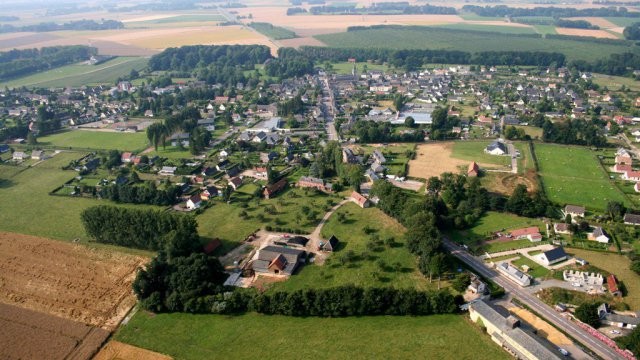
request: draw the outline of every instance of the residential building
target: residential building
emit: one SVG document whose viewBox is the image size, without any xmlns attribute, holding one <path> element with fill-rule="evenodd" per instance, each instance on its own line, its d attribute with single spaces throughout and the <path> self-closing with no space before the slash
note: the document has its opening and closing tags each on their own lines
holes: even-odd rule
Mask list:
<svg viewBox="0 0 640 360">
<path fill-rule="evenodd" d="M 21 151 L 15 151 L 12 155 L 12 159 L 15 160 L 21 161 L 29 158 L 29 156 L 25 153 Z"/>
<path fill-rule="evenodd" d="M 177 167 L 163 166 L 161 170 L 158 173 L 158 175 L 173 176 L 175 175 L 175 170 L 176 172 Z"/>
<path fill-rule="evenodd" d="M 200 194 L 197 194 L 192 196 L 187 200 L 186 204 L 186 208 L 192 210 L 194 210 L 200 207 L 201 205 L 202 200 Z"/>
<path fill-rule="evenodd" d="M 350 199 L 352 201 L 362 208 L 365 208 L 369 206 L 369 200 L 361 194 L 355 191 L 354 190 L 351 194 Z"/>
<path fill-rule="evenodd" d="M 324 242 L 320 242 L 319 249 L 320 251 L 331 252 L 335 251 L 337 247 L 339 242 L 338 238 L 334 235 L 332 235 L 328 241 Z"/>
<path fill-rule="evenodd" d="M 520 321 L 511 315 L 505 316 L 484 301 L 480 300 L 469 305 L 469 312 L 472 321 L 477 322 L 480 320 L 493 341 L 495 342 L 518 359 L 537 360 L 558 360 L 562 358 L 550 350 L 551 346 L 545 343 L 542 339 L 530 332 L 523 330 L 520 326 Z"/>
<path fill-rule="evenodd" d="M 545 265 L 551 265 L 568 259 L 568 256 L 562 247 L 558 247 L 551 250 L 546 251 L 539 255 L 541 262 Z"/>
<path fill-rule="evenodd" d="M 602 227 L 594 227 L 592 232 L 587 235 L 588 239 L 602 243 L 609 243 L 610 239 L 608 235 Z"/>
<path fill-rule="evenodd" d="M 524 273 L 509 263 L 507 262 L 501 262 L 496 266 L 496 270 L 507 277 L 510 280 L 514 282 L 523 287 L 529 286 L 531 284 L 531 280 L 530 276 Z"/>
<path fill-rule="evenodd" d="M 475 161 L 471 163 L 470 163 L 468 167 L 467 174 L 468 177 L 476 177 L 480 174 L 479 173 L 480 170 L 478 165 Z"/>
<path fill-rule="evenodd" d="M 281 191 L 286 187 L 287 183 L 287 182 L 286 178 L 283 178 L 276 182 L 276 183 L 269 185 L 266 186 L 263 191 L 263 194 L 266 199 L 270 199 L 271 198 L 276 194 Z"/>
<path fill-rule="evenodd" d="M 489 154 L 494 155 L 503 155 L 507 154 L 508 151 L 506 146 L 503 141 L 497 140 L 487 146 L 484 151 Z"/>
<path fill-rule="evenodd" d="M 636 214 L 625 213 L 623 220 L 625 224 L 630 225 L 635 225 L 633 226 L 640 225 L 640 215 Z"/>
<path fill-rule="evenodd" d="M 573 219 L 573 217 L 580 217 L 584 218 L 585 214 L 585 208 L 581 206 L 570 205 L 566 205 L 563 212 L 565 217 L 567 216 L 565 215 L 571 215 Z"/>
<path fill-rule="evenodd" d="M 269 245 L 259 250 L 249 265 L 252 270 L 257 273 L 286 276 L 290 276 L 304 260 L 306 252 L 302 250 L 272 245 Z"/>
<path fill-rule="evenodd" d="M 554 230 L 556 234 L 562 234 L 571 235 L 572 233 L 568 224 L 564 223 L 554 223 Z"/>
<path fill-rule="evenodd" d="M 604 325 L 613 326 L 624 329 L 635 329 L 640 323 L 640 319 L 637 315 L 635 316 L 625 315 L 614 313 L 611 311 L 607 303 L 602 303 L 598 308 L 598 315 L 602 324 Z"/>
<path fill-rule="evenodd" d="M 607 286 L 610 293 L 614 296 L 621 296 L 622 294 L 621 289 L 620 291 L 619 285 L 617 279 L 614 274 L 610 274 L 607 278 Z"/>
<path fill-rule="evenodd" d="M 511 236 L 515 239 L 527 239 L 532 242 L 537 242 L 542 240 L 542 236 L 539 231 L 538 227 L 527 227 L 529 228 L 524 228 L 511 231 Z"/>
<path fill-rule="evenodd" d="M 38 160 L 44 160 L 45 158 L 45 156 L 44 151 L 38 150 L 33 150 L 31 154 L 31 159 Z"/>
<path fill-rule="evenodd" d="M 230 186 L 235 190 L 242 186 L 242 178 L 238 177 L 233 177 L 229 179 L 228 184 Z"/>
<path fill-rule="evenodd" d="M 316 188 L 317 190 L 324 191 L 325 189 L 324 180 L 319 178 L 309 177 L 308 177 L 302 176 L 297 183 L 297 186 L 303 188 Z"/>
<path fill-rule="evenodd" d="M 598 273 L 593 273 L 585 272 L 574 270 L 563 270 L 563 280 L 575 284 L 579 284 L 582 286 L 594 286 L 601 287 L 604 283 L 604 278 L 602 274 Z"/>
</svg>

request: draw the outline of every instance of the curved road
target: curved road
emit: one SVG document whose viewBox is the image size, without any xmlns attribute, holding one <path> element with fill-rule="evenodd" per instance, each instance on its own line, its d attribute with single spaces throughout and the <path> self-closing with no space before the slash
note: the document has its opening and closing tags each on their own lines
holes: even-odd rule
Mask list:
<svg viewBox="0 0 640 360">
<path fill-rule="evenodd" d="M 481 261 L 448 240 L 444 239 L 443 244 L 452 254 L 483 276 L 490 279 L 510 293 L 554 325 L 575 339 L 580 343 L 604 359 L 623 359 L 619 354 L 600 341 L 590 335 L 571 321 L 561 316 L 554 310 L 541 301 L 534 295 L 512 282 L 500 276 L 493 270 L 486 267 Z"/>
</svg>

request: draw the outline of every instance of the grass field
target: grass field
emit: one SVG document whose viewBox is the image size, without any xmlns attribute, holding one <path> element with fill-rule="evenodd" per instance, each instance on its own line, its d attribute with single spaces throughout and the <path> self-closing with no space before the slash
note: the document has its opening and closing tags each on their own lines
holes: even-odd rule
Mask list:
<svg viewBox="0 0 640 360">
<path fill-rule="evenodd" d="M 255 22 L 248 25 L 253 28 L 257 31 L 270 38 L 276 40 L 291 39 L 296 37 L 295 32 L 282 27 L 275 26 L 269 23 L 259 23 L 261 22 L 255 23 Z"/>
<path fill-rule="evenodd" d="M 542 128 L 531 126 L 525 126 L 519 125 L 514 127 L 519 128 L 520 128 L 524 130 L 526 135 L 529 135 L 532 139 L 541 138 L 542 138 L 542 132 L 543 134 Z"/>
<path fill-rule="evenodd" d="M 528 274 L 535 278 L 543 278 L 549 275 L 551 271 L 533 261 L 528 258 L 524 257 L 520 257 L 518 260 L 514 260 L 512 263 L 522 269 L 522 266 L 525 265 L 529 267 Z"/>
<path fill-rule="evenodd" d="M 604 19 L 608 21 L 621 27 L 625 27 L 633 24 L 634 23 L 639 22 L 639 18 L 625 17 L 605 17 Z"/>
<path fill-rule="evenodd" d="M 115 337 L 119 341 L 170 355 L 179 360 L 222 359 L 280 359 L 284 358 L 305 359 L 373 359 L 383 357 L 387 359 L 405 359 L 426 356 L 435 359 L 485 359 L 490 360 L 509 359 L 508 354 L 495 345 L 486 334 L 462 316 L 456 315 L 444 315 L 421 317 L 394 317 L 304 318 L 251 314 L 235 316 L 175 314 L 160 314 L 152 316 L 146 313 L 138 312 L 129 323 L 121 328 Z M 451 346 L 462 342 L 465 346 Z"/>
<path fill-rule="evenodd" d="M 535 29 L 531 27 L 513 26 L 491 25 L 457 23 L 459 24 L 455 24 L 437 25 L 438 28 L 464 30 L 471 31 L 494 32 L 508 34 L 532 34 L 536 33 Z"/>
<path fill-rule="evenodd" d="M 610 181 L 606 172 L 601 168 L 595 152 L 585 147 L 567 146 L 547 144 L 536 144 L 534 149 L 538 160 L 543 185 L 549 199 L 561 205 L 570 204 L 585 206 L 592 209 L 601 210 L 605 209 L 608 201 L 619 201 L 629 204 L 628 200 L 617 189 Z"/>
<path fill-rule="evenodd" d="M 102 149 L 116 149 L 122 151 L 126 150 L 133 151 L 138 151 L 144 149 L 147 145 L 147 138 L 144 132 L 133 133 L 111 132 L 103 132 L 83 130 L 72 130 L 45 136 L 38 138 L 39 143 L 46 146 L 54 146 L 60 148 Z"/>
<path fill-rule="evenodd" d="M 478 246 L 479 242 L 491 236 L 492 232 L 517 229 L 523 227 L 538 226 L 541 231 L 544 231 L 543 223 L 536 219 L 521 217 L 509 213 L 487 212 L 487 214 L 483 217 L 470 229 L 453 231 L 450 235 L 453 240 L 464 243 L 470 246 Z M 505 243 L 494 243 L 488 245 L 492 251 L 491 252 L 501 251 L 503 246 L 510 247 L 502 244 L 512 244 L 518 240 Z"/>
<path fill-rule="evenodd" d="M 600 74 L 594 74 L 593 81 L 595 83 L 602 87 L 606 87 L 611 90 L 619 90 L 623 86 L 634 91 L 640 91 L 640 83 L 632 78 L 617 76 L 612 76 Z"/>
<path fill-rule="evenodd" d="M 359 62 L 354 65 L 356 65 L 356 69 L 359 74 L 364 73 L 365 65 L 367 70 L 367 71 L 376 70 L 385 72 L 389 71 L 389 67 L 387 65 L 366 63 L 367 62 Z M 351 74 L 353 67 L 353 63 L 345 62 L 340 62 L 338 63 L 333 63 L 332 66 L 333 72 L 340 74 Z"/>
<path fill-rule="evenodd" d="M 456 50 L 472 52 L 486 51 L 488 49 L 499 49 L 503 51 L 536 51 L 561 52 L 566 55 L 568 61 L 580 59 L 588 61 L 592 61 L 606 57 L 612 53 L 620 53 L 637 50 L 626 45 L 618 44 L 606 44 L 584 41 L 520 37 L 515 37 L 510 34 L 498 33 L 487 34 L 468 31 L 430 27 L 408 27 L 403 29 L 393 28 L 372 29 L 323 35 L 317 35 L 316 38 L 331 47 L 358 48 L 422 49 L 437 49 Z"/>
<path fill-rule="evenodd" d="M 491 140 L 486 140 L 482 141 L 459 141 L 454 143 L 453 148 L 452 156 L 459 159 L 467 160 L 476 162 L 506 166 L 510 164 L 511 160 L 510 156 L 499 156 L 487 154 L 484 151 L 485 147 L 490 144 Z"/>
<path fill-rule="evenodd" d="M 134 21 L 125 23 L 127 28 L 146 27 L 159 27 L 167 25 L 173 26 L 178 25 L 182 26 L 185 24 L 193 24 L 198 26 L 209 25 L 213 22 L 221 22 L 226 21 L 225 17 L 219 14 L 190 14 L 188 15 L 178 15 L 157 19 L 153 19 L 141 21 Z"/>
<path fill-rule="evenodd" d="M 416 257 L 406 249 L 403 236 L 404 228 L 394 220 L 375 208 L 362 209 L 352 203 L 346 203 L 329 220 L 322 229 L 322 236 L 325 240 L 334 235 L 340 240 L 339 250 L 333 253 L 323 266 L 309 265 L 302 268 L 299 273 L 284 282 L 273 284 L 273 289 L 299 290 L 310 286 L 319 287 L 328 287 L 349 284 L 366 287 L 373 286 L 383 286 L 406 287 L 422 289 L 435 289 L 438 285 L 436 279 L 431 283 L 417 270 Z M 351 261 L 341 261 L 347 252 L 353 252 L 355 258 Z M 393 237 L 394 245 L 384 245 L 384 238 Z M 346 219 L 342 224 L 338 219 L 339 213 L 345 214 Z M 373 229 L 373 233 L 368 235 L 364 232 L 365 228 Z M 378 238 L 380 243 L 374 245 L 372 238 Z M 443 288 L 446 284 L 443 280 L 440 284 Z"/>
<path fill-rule="evenodd" d="M 556 27 L 552 25 L 534 25 L 535 30 L 539 33 L 544 35 L 549 34 L 557 34 Z"/>
<path fill-rule="evenodd" d="M 587 260 L 592 265 L 615 275 L 619 280 L 623 282 L 628 291 L 628 295 L 623 297 L 623 301 L 630 305 L 631 309 L 636 311 L 640 310 L 640 275 L 633 272 L 630 268 L 630 262 L 627 256 L 609 253 L 598 252 L 580 249 L 571 248 L 566 250 L 569 254 L 574 255 Z"/>
<path fill-rule="evenodd" d="M 86 65 L 82 63 L 64 66 L 6 82 L 0 84 L 1 87 L 19 87 L 23 86 L 32 87 L 79 87 L 83 85 L 114 84 L 118 78 L 129 75 L 132 69 L 140 70 L 146 66 L 147 59 L 138 57 L 119 57 L 97 65 Z"/>
</svg>

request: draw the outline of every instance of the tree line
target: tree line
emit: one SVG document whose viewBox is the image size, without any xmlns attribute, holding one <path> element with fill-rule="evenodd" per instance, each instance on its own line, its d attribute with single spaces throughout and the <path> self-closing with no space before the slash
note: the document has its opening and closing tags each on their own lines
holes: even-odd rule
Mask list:
<svg viewBox="0 0 640 360">
<path fill-rule="evenodd" d="M 115 20 L 103 20 L 99 22 L 92 20 L 85 20 L 78 20 L 60 24 L 52 22 L 47 22 L 30 25 L 17 26 L 9 24 L 4 24 L 0 25 L 0 33 L 19 32 L 47 32 L 69 30 L 77 31 L 84 30 L 88 30 L 92 31 L 103 30 L 121 29 L 125 26 L 122 22 Z"/>
<path fill-rule="evenodd" d="M 168 186 L 165 190 L 157 189 L 153 182 L 149 182 L 142 186 L 131 184 L 113 184 L 100 187 L 97 193 L 101 198 L 110 200 L 115 202 L 164 206 L 175 204 L 182 192 L 179 187 L 174 185 Z"/>
<path fill-rule="evenodd" d="M 174 71 L 191 72 L 195 69 L 208 67 L 212 65 L 232 67 L 249 65 L 252 69 L 254 64 L 262 64 L 267 60 L 272 58 L 269 47 L 262 45 L 225 45 L 217 46 L 195 45 L 193 46 L 184 46 L 177 48 L 169 48 L 160 53 L 155 55 L 150 58 L 148 65 L 151 71 Z"/>
<path fill-rule="evenodd" d="M 265 71 L 267 75 L 281 79 L 297 77 L 313 73 L 314 69 L 314 60 L 305 54 L 293 48 L 278 48 L 278 57 L 267 62 L 265 66 Z"/>
<path fill-rule="evenodd" d="M 136 209 L 105 205 L 100 205 L 87 208 L 81 214 L 81 220 L 87 234 L 98 242 L 108 244 L 155 251 L 165 248 L 174 242 L 184 242 L 189 245 L 179 249 L 181 252 L 190 254 L 192 250 L 199 246 L 199 239 L 197 231 L 197 223 L 194 217 L 185 215 L 156 210 L 144 209 Z"/>
<path fill-rule="evenodd" d="M 90 47 L 73 45 L 75 46 L 66 46 L 46 47 L 39 49 L 12 50 L 5 52 L 0 52 L 0 81 L 31 74 L 35 72 L 46 70 L 89 59 L 89 57 L 97 53 L 97 49 Z"/>
<path fill-rule="evenodd" d="M 521 8 L 511 7 L 503 5 L 491 6 L 465 5 L 461 8 L 463 12 L 472 12 L 480 16 L 487 17 L 523 17 L 528 16 L 561 18 L 570 17 L 640 17 L 640 13 L 636 12 L 629 12 L 627 8 L 623 7 L 591 8 L 581 9 L 571 8 L 549 7 Z"/>
<path fill-rule="evenodd" d="M 453 7 L 437 6 L 428 4 L 422 5 L 411 5 L 407 2 L 382 2 L 375 3 L 368 7 L 356 7 L 355 5 L 341 6 L 332 5 L 314 6 L 309 9 L 310 13 L 315 15 L 322 14 L 351 14 L 373 15 L 396 14 L 432 14 L 453 15 L 457 14 L 457 10 Z"/>
<path fill-rule="evenodd" d="M 563 144 L 580 145 L 600 147 L 604 147 L 608 146 L 606 138 L 602 133 L 601 129 L 598 125 L 588 121 L 580 119 L 571 119 L 561 122 L 552 122 L 546 118 L 542 126 L 543 132 L 542 141 Z"/>
</svg>

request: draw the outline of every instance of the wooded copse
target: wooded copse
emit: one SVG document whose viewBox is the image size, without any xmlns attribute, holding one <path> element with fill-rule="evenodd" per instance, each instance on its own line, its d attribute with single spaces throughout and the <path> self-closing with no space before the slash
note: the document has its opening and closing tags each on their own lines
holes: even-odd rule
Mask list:
<svg viewBox="0 0 640 360">
<path fill-rule="evenodd" d="M 81 213 L 81 220 L 88 235 L 100 243 L 110 244 L 127 247 L 155 251 L 167 248 L 173 242 L 185 242 L 186 246 L 179 248 L 180 252 L 189 254 L 201 247 L 197 230 L 197 222 L 193 216 L 171 213 L 159 210 L 145 209 L 135 209 L 113 206 L 101 205 L 88 208 Z"/>
<path fill-rule="evenodd" d="M 97 49 L 92 47 L 75 46 L 66 46 L 46 47 L 39 49 L 12 50 L 5 52 L 0 52 L 0 81 L 31 74 L 36 72 L 54 68 L 89 59 L 93 55 L 97 54 Z"/>
</svg>

